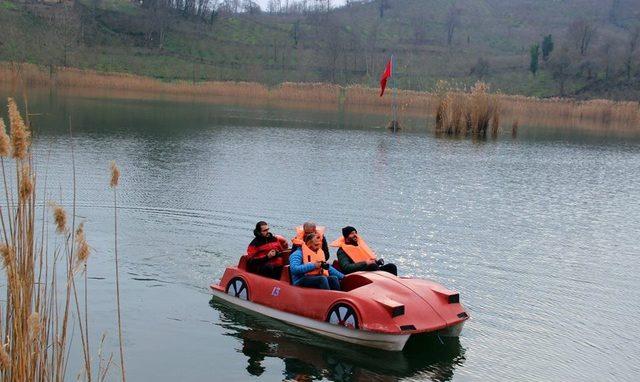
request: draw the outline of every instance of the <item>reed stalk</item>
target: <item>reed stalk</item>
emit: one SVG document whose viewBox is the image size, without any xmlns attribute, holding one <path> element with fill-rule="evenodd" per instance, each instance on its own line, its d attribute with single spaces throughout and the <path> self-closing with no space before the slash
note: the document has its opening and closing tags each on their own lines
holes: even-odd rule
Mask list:
<svg viewBox="0 0 640 382">
<path fill-rule="evenodd" d="M 118 235 L 117 214 L 117 187 L 119 182 L 120 172 L 114 160 L 111 164 L 111 173 L 110 186 L 113 190 L 114 210 L 114 244 L 115 264 L 116 286 L 116 294 L 117 316 L 118 325 L 119 347 L 122 381 L 126 382 L 126 376 L 124 358 L 124 353 L 122 335 L 121 305 L 120 300 L 119 266 L 118 255 L 118 243 L 117 239 Z"/>
<path fill-rule="evenodd" d="M 0 119 L 0 159 L 2 164 L 5 202 L 0 214 L 2 239 L 0 243 L 0 255 L 6 280 L 6 300 L 0 303 L 0 381 L 62 381 L 66 379 L 75 321 L 71 312 L 75 311 L 82 347 L 84 380 L 91 381 L 93 377 L 91 365 L 88 310 L 88 288 L 86 266 L 91 250 L 85 236 L 84 227 L 82 223 L 75 229 L 75 160 L 72 147 L 72 164 L 74 175 L 72 214 L 70 228 L 65 208 L 55 203 L 50 203 L 58 244 L 50 248 L 47 238 L 49 229 L 46 218 L 46 179 L 41 207 L 37 205 L 38 176 L 34 168 L 31 147 L 31 133 L 28 118 L 23 118 L 15 101 L 9 97 L 7 104 L 10 134 L 6 132 L 4 121 Z M 76 275 L 80 270 L 84 270 L 84 307 L 80 302 L 76 288 Z M 15 166 L 15 177 L 12 182 L 5 166 L 6 161 L 13 162 L 10 167 Z M 99 370 L 97 378 L 104 381 L 109 363 Z M 37 224 L 37 208 L 42 208 L 42 222 Z"/>
</svg>

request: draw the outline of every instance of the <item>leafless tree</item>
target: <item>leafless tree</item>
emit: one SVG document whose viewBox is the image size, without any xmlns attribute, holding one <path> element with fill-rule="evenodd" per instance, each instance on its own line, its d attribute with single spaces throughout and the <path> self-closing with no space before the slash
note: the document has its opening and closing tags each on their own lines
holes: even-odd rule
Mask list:
<svg viewBox="0 0 640 382">
<path fill-rule="evenodd" d="M 425 24 L 424 18 L 418 15 L 419 16 L 414 16 L 409 18 L 409 23 L 411 27 L 413 34 L 413 45 L 419 45 L 424 43 L 426 37 L 426 33 Z"/>
<path fill-rule="evenodd" d="M 198 0 L 183 0 L 184 2 L 183 15 L 188 16 L 195 15 L 197 12 L 196 1 Z"/>
<path fill-rule="evenodd" d="M 612 3 L 609 12 L 609 21 L 613 24 L 617 26 L 620 26 L 621 1 L 619 0 L 612 0 Z"/>
<path fill-rule="evenodd" d="M 196 0 L 196 15 L 202 19 L 206 19 L 208 13 L 214 10 L 217 1 L 211 0 Z"/>
<path fill-rule="evenodd" d="M 314 0 L 314 9 L 316 12 L 325 13 L 330 11 L 333 5 L 332 0 Z"/>
<path fill-rule="evenodd" d="M 269 0 L 267 6 L 267 10 L 270 14 L 281 13 L 282 11 L 282 4 L 281 0 Z"/>
<path fill-rule="evenodd" d="M 379 17 L 383 19 L 384 15 L 385 10 L 389 8 L 389 6 L 387 0 L 377 0 L 378 4 Z"/>
<path fill-rule="evenodd" d="M 328 14 L 319 26 L 317 38 L 320 48 L 318 52 L 318 62 L 322 62 L 326 70 L 325 79 L 333 83 L 338 82 L 340 78 L 344 79 L 344 73 L 340 71 L 340 60 L 344 57 L 347 43 L 347 37 L 345 31 L 341 25 L 332 14 Z"/>
<path fill-rule="evenodd" d="M 570 56 L 567 48 L 563 47 L 550 61 L 549 65 L 553 78 L 558 82 L 560 95 L 563 96 L 565 95 L 565 91 L 566 83 L 571 75 L 571 70 L 572 64 Z"/>
<path fill-rule="evenodd" d="M 479 79 L 481 79 L 488 75 L 490 70 L 490 65 L 488 61 L 483 57 L 479 57 L 475 64 L 471 67 L 469 74 L 475 76 Z"/>
<path fill-rule="evenodd" d="M 63 47 L 62 58 L 62 65 L 66 67 L 70 64 L 69 57 L 77 43 L 77 37 L 79 29 L 79 23 L 76 19 L 75 14 L 72 9 L 73 5 L 64 3 L 63 7 L 62 18 L 64 26 L 62 30 L 62 43 Z"/>
<path fill-rule="evenodd" d="M 371 77 L 378 74 L 376 72 L 378 65 L 376 58 L 376 52 L 378 48 L 378 41 L 380 26 L 380 21 L 372 23 L 370 29 L 366 31 L 364 44 L 365 52 L 365 59 L 366 73 L 368 77 Z"/>
<path fill-rule="evenodd" d="M 283 5 L 283 13 L 292 14 L 303 14 L 309 12 L 311 7 L 310 4 L 312 0 L 297 0 L 299 1 L 291 0 L 284 0 L 285 2 Z"/>
<path fill-rule="evenodd" d="M 633 30 L 630 31 L 628 38 L 628 42 L 626 48 L 625 67 L 627 80 L 630 80 L 637 50 L 640 42 L 640 26 L 636 26 Z"/>
<path fill-rule="evenodd" d="M 293 24 L 291 28 L 290 34 L 293 44 L 293 48 L 297 48 L 301 35 L 300 20 L 296 20 Z"/>
<path fill-rule="evenodd" d="M 572 42 L 581 56 L 585 56 L 588 52 L 589 48 L 595 37 L 597 32 L 597 27 L 590 21 L 583 19 L 578 19 L 571 24 L 569 28 L 568 35 L 569 38 Z"/>
<path fill-rule="evenodd" d="M 257 14 L 261 12 L 261 9 L 258 3 L 252 0 L 243 0 L 242 5 L 242 9 L 245 13 L 250 14 Z"/>
<path fill-rule="evenodd" d="M 218 8 L 218 10 L 222 12 L 223 13 L 230 13 L 235 14 L 239 13 L 240 10 L 241 0 L 223 0 Z"/>
<path fill-rule="evenodd" d="M 610 79 L 611 73 L 612 59 L 615 53 L 615 49 L 616 43 L 613 39 L 608 39 L 601 45 L 600 49 L 598 56 L 600 60 L 600 64 L 604 71 L 604 80 L 607 81 Z"/>
<path fill-rule="evenodd" d="M 454 5 L 449 8 L 446 18 L 445 23 L 445 28 L 447 36 L 447 45 L 451 45 L 454 35 L 455 30 L 460 24 L 460 18 L 462 10 Z"/>
</svg>

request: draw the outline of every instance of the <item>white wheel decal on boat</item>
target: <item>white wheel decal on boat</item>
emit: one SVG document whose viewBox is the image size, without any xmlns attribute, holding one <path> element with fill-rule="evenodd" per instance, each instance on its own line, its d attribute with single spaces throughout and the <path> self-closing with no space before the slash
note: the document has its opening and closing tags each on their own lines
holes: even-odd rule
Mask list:
<svg viewBox="0 0 640 382">
<path fill-rule="evenodd" d="M 353 328 L 355 327 L 355 320 L 353 314 L 346 319 L 344 320 L 345 326 Z"/>
<path fill-rule="evenodd" d="M 359 328 L 357 316 L 354 309 L 350 306 L 346 304 L 341 303 L 333 307 L 329 313 L 328 317 L 326 321 L 332 324 L 342 326 L 353 329 L 357 329 Z"/>
<path fill-rule="evenodd" d="M 249 299 L 247 286 L 243 279 L 239 278 L 235 278 L 230 281 L 227 288 L 227 294 L 239 298 L 243 300 L 247 300 Z"/>
<path fill-rule="evenodd" d="M 238 295 L 239 298 L 243 300 L 247 300 L 247 293 L 246 288 L 243 288 L 239 294 Z"/>
</svg>

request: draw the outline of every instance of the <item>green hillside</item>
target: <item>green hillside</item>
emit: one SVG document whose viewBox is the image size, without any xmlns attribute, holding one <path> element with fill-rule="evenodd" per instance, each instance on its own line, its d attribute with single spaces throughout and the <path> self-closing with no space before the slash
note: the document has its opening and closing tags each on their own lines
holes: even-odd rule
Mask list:
<svg viewBox="0 0 640 382">
<path fill-rule="evenodd" d="M 270 84 L 285 82 L 330 82 L 342 84 L 357 83 L 376 86 L 380 73 L 391 52 L 397 55 L 399 87 L 420 90 L 432 89 L 437 81 L 444 79 L 464 87 L 481 78 L 502 92 L 541 96 L 564 94 L 586 97 L 638 98 L 640 93 L 640 44 L 638 36 L 640 21 L 640 0 L 597 1 L 513 0 L 394 0 L 354 1 L 350 5 L 328 11 L 285 12 L 271 13 L 255 10 L 235 13 L 221 7 L 215 12 L 199 12 L 160 6 L 160 2 L 131 2 L 124 0 L 82 0 L 59 3 L 0 1 L 0 60 L 133 73 L 164 79 L 255 81 Z M 546 61 L 540 51 L 536 75 L 530 71 L 531 46 L 542 42 L 550 34 L 555 45 Z"/>
</svg>

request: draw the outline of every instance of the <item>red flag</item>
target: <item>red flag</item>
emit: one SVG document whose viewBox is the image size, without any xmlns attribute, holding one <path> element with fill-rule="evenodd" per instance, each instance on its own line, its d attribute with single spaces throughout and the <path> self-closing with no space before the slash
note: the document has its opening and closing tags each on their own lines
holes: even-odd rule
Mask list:
<svg viewBox="0 0 640 382">
<path fill-rule="evenodd" d="M 386 88 L 387 80 L 392 74 L 392 64 L 391 60 L 389 60 L 386 65 L 385 71 L 383 73 L 381 77 L 380 82 L 381 90 L 380 97 L 382 97 Z"/>
</svg>

